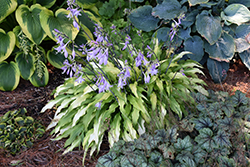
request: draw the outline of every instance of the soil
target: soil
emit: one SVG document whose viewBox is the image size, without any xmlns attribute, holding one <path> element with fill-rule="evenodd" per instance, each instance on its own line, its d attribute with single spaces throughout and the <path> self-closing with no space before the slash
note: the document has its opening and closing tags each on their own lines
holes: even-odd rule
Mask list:
<svg viewBox="0 0 250 167">
<path fill-rule="evenodd" d="M 52 66 L 48 65 L 50 80 L 47 86 L 36 88 L 28 81 L 21 79 L 17 88 L 11 92 L 6 92 L 0 91 L 0 116 L 4 115 L 8 111 L 26 107 L 28 113 L 26 114 L 36 119 L 41 121 L 44 126 L 48 126 L 54 115 L 54 110 L 49 110 L 42 114 L 39 112 L 47 102 L 53 98 L 51 95 L 52 91 L 58 86 L 64 82 L 64 80 L 67 76 L 63 74 L 61 70 L 57 69 Z M 33 146 L 29 149 L 21 152 L 15 156 L 10 155 L 0 149 L 0 167 L 6 167 L 11 166 L 21 160 L 18 166 L 23 167 L 82 167 L 82 161 L 83 151 L 76 150 L 66 154 L 62 155 L 64 148 L 63 148 L 65 140 L 57 141 L 51 141 L 52 137 L 49 130 L 43 137 L 35 142 Z M 222 84 L 215 84 L 210 77 L 207 68 L 203 69 L 205 76 L 198 75 L 207 83 L 206 89 L 211 89 L 215 91 L 227 91 L 231 96 L 238 89 L 250 97 L 250 72 L 239 59 L 235 64 L 231 65 L 229 70 L 227 78 Z M 105 138 L 100 150 L 99 154 L 92 157 L 87 156 L 84 165 L 91 167 L 96 165 L 98 157 L 108 152 L 109 149 L 107 139 Z"/>
</svg>

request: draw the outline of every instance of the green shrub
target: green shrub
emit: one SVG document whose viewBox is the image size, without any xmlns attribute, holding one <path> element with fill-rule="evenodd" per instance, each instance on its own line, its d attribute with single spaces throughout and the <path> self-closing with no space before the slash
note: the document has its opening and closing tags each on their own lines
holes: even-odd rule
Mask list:
<svg viewBox="0 0 250 167">
<path fill-rule="evenodd" d="M 241 91 L 236 91 L 234 96 L 229 97 L 227 92 L 216 92 L 210 91 L 210 96 L 207 97 L 199 93 L 193 95 L 198 103 L 197 108 L 197 113 L 186 118 L 179 122 L 179 124 L 166 131 L 164 130 L 156 130 L 154 135 L 144 134 L 138 139 L 128 142 L 121 140 L 115 143 L 108 153 L 100 157 L 98 161 L 97 167 L 112 167 L 119 166 L 123 167 L 136 166 L 149 166 L 153 167 L 166 166 L 188 166 L 192 167 L 199 166 L 226 166 L 230 167 L 241 166 L 249 166 L 249 147 L 250 142 L 249 138 L 250 108 L 250 101 Z"/>
<path fill-rule="evenodd" d="M 249 50 L 250 46 L 249 41 L 250 17 L 250 13 L 249 9 L 250 5 L 250 1 L 240 0 L 231 0 L 227 1 L 223 0 L 157 0 L 157 4 L 152 3 L 138 7 L 131 12 L 128 17 L 134 26 L 139 29 L 148 32 L 152 31 L 157 33 L 158 39 L 166 42 L 167 46 L 170 37 L 168 37 L 170 29 L 172 32 L 172 36 L 175 32 L 177 35 L 173 40 L 177 41 L 178 45 L 175 47 L 179 47 L 182 45 L 185 51 L 189 51 L 193 53 L 188 55 L 187 57 L 203 64 L 207 61 L 207 67 L 214 82 L 218 83 L 222 81 L 226 78 L 230 60 L 235 56 L 239 55 L 243 63 L 250 69 L 249 56 Z M 177 28 L 180 30 L 177 34 L 176 31 Z M 180 18 L 184 18 L 181 22 Z"/>
<path fill-rule="evenodd" d="M 28 148 L 32 146 L 34 141 L 39 138 L 42 137 L 45 132 L 45 130 L 43 126 L 31 117 L 30 116 L 26 116 L 27 110 L 23 108 L 23 109 L 16 110 L 12 111 L 8 111 L 4 116 L 0 117 L 0 148 L 2 148 L 8 152 L 14 155 L 20 151 Z"/>
</svg>

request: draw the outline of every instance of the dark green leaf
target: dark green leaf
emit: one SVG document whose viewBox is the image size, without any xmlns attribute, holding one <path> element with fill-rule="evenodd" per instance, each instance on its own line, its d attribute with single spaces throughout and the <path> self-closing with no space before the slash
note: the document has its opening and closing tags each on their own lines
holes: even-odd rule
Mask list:
<svg viewBox="0 0 250 167">
<path fill-rule="evenodd" d="M 204 128 L 200 130 L 199 131 L 200 134 L 196 137 L 195 136 L 195 141 L 198 143 L 201 148 L 205 149 L 209 152 L 211 152 L 216 145 L 216 143 L 213 138 L 213 133 L 211 129 L 207 128 Z"/>
<path fill-rule="evenodd" d="M 213 138 L 217 144 L 217 145 L 221 147 L 225 146 L 227 147 L 231 147 L 231 142 L 229 140 L 229 136 L 230 138 L 229 134 L 228 134 L 223 130 L 219 130 L 216 136 L 214 137 Z"/>
<path fill-rule="evenodd" d="M 191 120 L 195 125 L 195 129 L 199 130 L 198 131 L 204 128 L 210 128 L 214 125 L 213 124 L 210 118 L 207 117 L 205 118 L 200 117 L 202 118 L 194 118 Z"/>
<path fill-rule="evenodd" d="M 152 11 L 152 6 L 148 5 L 145 5 L 138 8 L 134 9 L 128 17 L 132 23 L 135 27 L 144 31 L 150 32 L 148 31 L 154 30 L 158 27 L 158 23 L 160 19 L 158 18 L 156 18 L 151 15 Z"/>
<path fill-rule="evenodd" d="M 186 151 L 191 151 L 193 146 L 193 144 L 191 142 L 191 138 L 188 136 L 186 136 L 183 140 L 179 138 L 177 139 L 177 143 L 174 143 L 174 146 L 177 152 Z"/>
<path fill-rule="evenodd" d="M 204 54 L 203 45 L 204 45 L 203 41 L 200 37 L 195 35 L 195 36 L 192 37 L 185 40 L 184 43 L 184 47 L 185 51 L 189 51 L 193 53 L 194 54 L 188 54 L 188 56 L 189 58 L 198 62 L 203 58 Z"/>
</svg>

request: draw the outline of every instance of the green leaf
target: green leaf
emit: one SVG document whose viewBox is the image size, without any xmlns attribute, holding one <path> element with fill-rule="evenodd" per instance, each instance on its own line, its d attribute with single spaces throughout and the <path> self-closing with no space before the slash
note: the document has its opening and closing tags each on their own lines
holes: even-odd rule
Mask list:
<svg viewBox="0 0 250 167">
<path fill-rule="evenodd" d="M 0 0 L 0 5 L 1 3 L 0 10 L 0 23 L 10 14 L 15 11 L 15 10 L 17 6 L 18 5 L 16 0 Z"/>
<path fill-rule="evenodd" d="M 98 160 L 96 167 L 104 167 L 102 166 L 108 167 L 112 167 L 119 166 L 120 164 L 120 158 L 117 158 L 117 153 L 113 152 L 115 151 L 111 151 L 106 154 L 100 157 Z"/>
<path fill-rule="evenodd" d="M 152 6 L 148 5 L 144 5 L 144 6 L 139 7 L 133 10 L 132 11 L 128 17 L 132 23 L 135 27 L 144 31 L 148 32 L 152 30 L 155 30 L 158 26 L 158 22 L 161 20 L 158 18 L 153 17 L 151 13 L 152 13 Z"/>
<path fill-rule="evenodd" d="M 192 37 L 185 40 L 184 43 L 184 47 L 185 51 L 189 51 L 193 53 L 194 54 L 188 54 L 187 56 L 193 60 L 197 61 L 198 62 L 203 58 L 204 54 L 203 46 L 204 46 L 203 40 L 198 36 L 196 36 L 196 35 Z"/>
<path fill-rule="evenodd" d="M 191 142 L 191 138 L 188 136 L 187 135 L 184 139 L 180 139 L 180 138 L 177 139 L 177 143 L 174 143 L 174 146 L 177 152 L 187 151 L 191 151 L 193 147 L 193 144 Z"/>
<path fill-rule="evenodd" d="M 238 25 L 235 31 L 235 37 L 236 51 L 240 53 L 244 51 L 249 49 L 250 47 L 250 24 L 243 24 L 239 26 Z"/>
<path fill-rule="evenodd" d="M 222 110 L 223 112 L 224 110 L 224 114 L 225 113 L 227 117 L 231 117 L 234 112 L 235 111 L 234 106 L 231 102 L 230 104 L 230 100 L 228 103 L 224 103 L 221 108 Z"/>
<path fill-rule="evenodd" d="M 42 63 L 39 65 L 41 65 L 40 69 L 36 68 L 33 74 L 29 79 L 33 86 L 34 85 L 36 87 L 46 86 L 48 83 L 49 79 L 49 75 L 48 70 L 46 66 L 43 62 L 39 62 Z M 42 70 L 42 72 L 43 73 L 39 74 L 41 69 L 43 69 Z M 43 76 L 38 76 L 41 75 Z"/>
<path fill-rule="evenodd" d="M 0 84 L 0 90 L 5 91 L 11 91 L 15 89 L 18 86 L 20 78 L 20 72 L 16 63 L 12 61 L 9 63 L 5 61 L 4 61 L 0 63 L 0 79 L 1 77 Z"/>
<path fill-rule="evenodd" d="M 55 4 L 56 0 L 36 0 L 36 4 L 37 3 L 44 7 L 49 8 L 53 6 Z"/>
<path fill-rule="evenodd" d="M 213 137 L 213 138 L 217 145 L 221 147 L 225 146 L 227 147 L 231 147 L 231 142 L 229 140 L 229 136 L 230 138 L 229 134 L 228 134 L 223 130 L 219 130 L 216 136 Z"/>
<path fill-rule="evenodd" d="M 235 4 L 237 3 L 227 6 L 221 13 L 221 18 L 227 22 L 224 22 L 228 25 L 232 24 L 230 23 L 236 23 L 234 24 L 240 25 L 240 24 L 248 22 L 250 19 L 250 12 L 247 7 L 241 4 Z"/>
<path fill-rule="evenodd" d="M 120 137 L 121 129 L 121 119 L 122 121 L 120 114 L 118 114 L 120 113 L 116 114 L 113 120 L 110 124 L 110 129 L 108 133 L 109 142 L 111 147 L 114 145 L 114 142 L 118 142 Z"/>
<path fill-rule="evenodd" d="M 198 4 L 204 4 L 208 2 L 210 0 L 188 0 L 190 6 L 194 6 Z"/>
<path fill-rule="evenodd" d="M 214 45 L 211 45 L 208 43 L 206 41 L 204 46 L 207 53 L 209 53 L 209 57 L 215 60 L 219 61 L 223 61 L 228 62 L 233 58 L 235 51 L 235 47 L 234 40 L 232 36 L 224 32 L 223 32 L 220 38 L 216 41 Z"/>
<path fill-rule="evenodd" d="M 169 100 L 170 106 L 170 107 L 177 115 L 178 113 L 179 118 L 182 118 L 182 111 L 180 107 L 180 104 L 175 100 L 173 96 L 170 96 L 169 98 L 170 102 Z"/>
<path fill-rule="evenodd" d="M 178 133 L 177 132 L 177 128 L 178 127 L 174 126 L 172 128 L 167 130 L 167 135 L 168 139 L 171 143 L 175 143 L 177 140 Z"/>
<path fill-rule="evenodd" d="M 204 10 L 196 17 L 196 23 L 195 23 L 197 30 L 201 36 L 205 38 L 209 43 L 211 45 L 212 45 L 220 38 L 222 31 L 221 23 L 220 17 L 215 17 L 211 15 L 208 11 Z"/>
<path fill-rule="evenodd" d="M 206 117 L 207 118 L 198 117 L 200 118 L 194 118 L 191 120 L 195 125 L 195 129 L 199 130 L 198 131 L 204 128 L 210 128 L 214 125 L 213 124 L 210 118 Z"/>
<path fill-rule="evenodd" d="M 223 119 L 219 119 L 218 122 L 218 126 L 223 129 L 226 130 L 234 130 L 236 128 L 235 125 L 234 120 L 231 118 L 226 117 Z"/>
<path fill-rule="evenodd" d="M 177 155 L 176 159 L 180 161 L 182 165 L 183 164 L 185 166 L 192 167 L 196 167 L 197 165 L 195 164 L 194 157 L 190 152 L 191 151 L 183 151 Z"/>
<path fill-rule="evenodd" d="M 237 3 L 245 5 L 246 7 L 250 7 L 250 1 L 248 0 L 229 0 L 228 3 L 230 4 Z"/>
<path fill-rule="evenodd" d="M 47 58 L 50 64 L 59 69 L 60 69 L 64 66 L 66 65 L 63 64 L 66 59 L 64 55 L 65 54 L 57 53 L 55 49 L 53 47 L 53 49 L 48 51 L 47 54 Z"/>
<path fill-rule="evenodd" d="M 4 30 L 0 28 L 0 40 L 1 38 L 0 43 L 0 62 L 1 62 L 8 58 L 11 54 L 14 49 L 16 40 L 15 34 L 11 31 L 10 31 L 6 34 Z"/>
<path fill-rule="evenodd" d="M 241 103 L 245 105 L 248 103 L 248 97 L 247 99 L 246 94 L 245 94 L 240 91 L 238 89 L 232 97 L 232 100 L 233 104 L 238 105 L 242 104 Z"/>
<path fill-rule="evenodd" d="M 70 38 L 68 39 L 74 40 L 79 30 L 73 26 L 72 21 L 68 20 L 69 19 L 65 16 L 68 15 L 70 11 L 60 8 L 62 9 L 58 9 L 55 13 L 55 16 L 54 13 L 52 11 L 48 10 L 42 10 L 40 14 L 40 19 L 41 25 L 46 34 L 52 39 L 56 41 L 55 37 L 53 33 L 54 29 L 56 29 L 63 33 L 64 33 Z"/>
<path fill-rule="evenodd" d="M 132 153 L 134 154 L 128 154 L 127 156 L 123 156 L 120 162 L 121 162 L 121 166 L 131 167 L 135 166 L 146 167 L 147 165 L 147 160 L 144 154 L 145 153 L 143 153 L 138 150 L 137 150 Z"/>
<path fill-rule="evenodd" d="M 15 60 L 19 68 L 21 75 L 22 78 L 26 80 L 28 80 L 34 72 L 35 71 L 35 67 L 34 64 L 35 60 L 34 56 L 30 55 L 32 54 L 25 55 L 24 53 L 20 53 L 16 55 Z"/>
<path fill-rule="evenodd" d="M 13 120 L 20 126 L 23 126 L 24 124 L 24 119 L 21 117 L 17 117 Z"/>
<path fill-rule="evenodd" d="M 176 18 L 181 12 L 181 4 L 176 0 L 165 0 L 161 3 L 156 5 L 156 7 L 154 7 L 152 11 L 152 15 L 156 17 L 159 17 L 160 19 L 169 20 Z"/>
<path fill-rule="evenodd" d="M 207 157 L 207 152 L 199 147 L 200 146 L 194 146 L 192 152 L 194 156 L 194 161 L 195 159 L 196 164 L 203 163 L 205 160 L 206 155 Z"/>
<path fill-rule="evenodd" d="M 26 5 L 20 5 L 16 11 L 16 17 L 17 21 L 22 29 L 22 30 L 29 39 L 38 45 L 39 45 L 46 36 L 46 35 L 41 26 L 39 17 L 40 13 L 42 10 L 46 10 L 46 8 L 38 4 L 34 4 L 36 5 L 32 5 L 30 8 Z"/>
<path fill-rule="evenodd" d="M 156 109 L 157 101 L 157 94 L 156 96 L 155 92 L 154 92 L 150 94 L 150 100 L 152 107 L 153 113 Z"/>
<path fill-rule="evenodd" d="M 233 160 L 235 159 L 225 157 L 224 155 L 223 157 L 219 157 L 219 166 L 222 167 L 235 167 L 236 165 L 235 161 Z"/>
<path fill-rule="evenodd" d="M 250 61 L 249 57 L 250 53 L 250 49 L 244 51 L 240 53 L 239 54 L 240 58 L 244 65 L 250 70 Z"/>
<path fill-rule="evenodd" d="M 129 84 L 129 86 L 131 90 L 135 96 L 136 97 L 138 98 L 139 97 L 137 93 L 137 82 L 136 82 Z"/>
<path fill-rule="evenodd" d="M 225 71 L 228 71 L 229 69 L 229 63 L 222 61 L 220 62 L 216 60 L 209 58 L 207 60 L 207 67 L 209 71 L 209 73 L 215 83 L 220 83 L 224 81 L 226 79 L 227 75 L 228 74 L 224 74 L 221 72 Z"/>
<path fill-rule="evenodd" d="M 199 134 L 196 138 L 195 136 L 195 141 L 198 143 L 201 148 L 205 149 L 209 152 L 211 152 L 216 145 L 216 143 L 213 138 L 213 133 L 211 129 L 207 128 L 202 128 L 204 129 L 199 130 Z"/>
<path fill-rule="evenodd" d="M 95 5 L 96 2 L 97 4 L 98 0 L 76 0 L 76 3 L 81 7 L 84 9 L 89 9 Z"/>
</svg>

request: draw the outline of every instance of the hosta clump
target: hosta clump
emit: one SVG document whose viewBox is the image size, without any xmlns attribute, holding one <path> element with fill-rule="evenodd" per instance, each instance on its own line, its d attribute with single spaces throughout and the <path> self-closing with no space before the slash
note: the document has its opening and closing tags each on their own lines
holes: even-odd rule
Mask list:
<svg viewBox="0 0 250 167">
<path fill-rule="evenodd" d="M 189 58 L 202 63 L 207 62 L 207 67 L 213 80 L 217 83 L 223 81 L 226 77 L 222 72 L 224 69 L 226 73 L 229 68 L 229 61 L 233 58 L 235 54 L 239 55 L 243 63 L 250 69 L 249 58 L 249 50 L 250 46 L 249 41 L 249 31 L 250 27 L 249 23 L 250 19 L 250 1 L 244 0 L 228 0 L 230 1 L 222 0 L 157 0 L 157 5 L 155 5 L 153 1 L 150 5 L 144 5 L 133 10 L 128 17 L 136 28 L 147 32 L 156 31 L 159 40 L 168 41 L 167 37 L 171 29 L 173 34 L 177 34 L 176 38 L 172 39 L 178 42 L 179 46 L 183 46 L 184 50 L 192 52 L 193 54 L 188 55 Z M 177 28 L 179 28 L 179 32 L 175 33 Z M 182 22 L 179 18 L 183 18 Z"/>
<path fill-rule="evenodd" d="M 10 153 L 14 155 L 20 151 L 24 149 L 26 149 L 32 146 L 34 141 L 35 140 L 43 136 L 43 135 L 45 131 L 43 126 L 39 123 L 35 121 L 32 117 L 28 116 L 26 116 L 27 110 L 25 108 L 21 109 L 12 111 L 8 111 L 4 116 L 0 117 L 0 148 L 2 148 Z"/>
<path fill-rule="evenodd" d="M 238 90 L 231 98 L 226 92 L 219 92 L 215 93 L 210 90 L 210 96 L 207 97 L 198 93 L 193 95 L 199 104 L 197 105 L 198 113 L 186 118 L 179 122 L 179 125 L 167 130 L 157 130 L 153 136 L 144 133 L 140 138 L 133 141 L 127 142 L 121 140 L 114 144 L 109 153 L 99 158 L 98 161 L 97 167 L 106 166 L 112 167 L 113 166 L 150 166 L 154 167 L 163 166 L 226 166 L 232 167 L 237 166 L 247 166 L 250 164 L 246 161 L 249 157 L 249 129 L 247 129 L 249 124 L 250 102 L 246 96 Z"/>
</svg>

